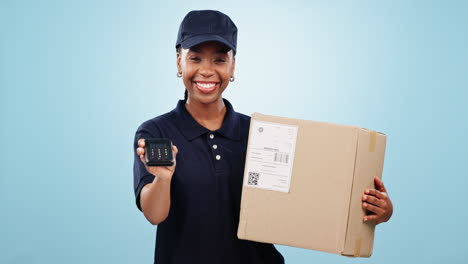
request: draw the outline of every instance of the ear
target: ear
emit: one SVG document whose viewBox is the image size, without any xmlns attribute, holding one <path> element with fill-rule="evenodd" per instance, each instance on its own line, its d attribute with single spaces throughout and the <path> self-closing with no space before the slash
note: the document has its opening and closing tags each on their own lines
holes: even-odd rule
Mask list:
<svg viewBox="0 0 468 264">
<path fill-rule="evenodd" d="M 179 52 L 177 52 L 176 62 L 177 70 L 178 72 L 182 72 L 181 61 L 181 53 Z"/>
<path fill-rule="evenodd" d="M 236 60 L 235 62 L 235 56 L 233 56 L 232 59 L 232 67 L 230 77 L 233 76 L 234 76 L 235 70 L 235 64 Z"/>
</svg>

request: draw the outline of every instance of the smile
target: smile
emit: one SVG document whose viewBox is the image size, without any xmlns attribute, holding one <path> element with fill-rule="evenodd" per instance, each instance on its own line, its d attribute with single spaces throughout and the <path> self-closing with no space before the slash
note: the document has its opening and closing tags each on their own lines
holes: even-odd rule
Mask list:
<svg viewBox="0 0 468 264">
<path fill-rule="evenodd" d="M 201 91 L 203 93 L 210 93 L 214 91 L 218 87 L 218 83 L 216 82 L 194 82 L 199 91 Z"/>
</svg>

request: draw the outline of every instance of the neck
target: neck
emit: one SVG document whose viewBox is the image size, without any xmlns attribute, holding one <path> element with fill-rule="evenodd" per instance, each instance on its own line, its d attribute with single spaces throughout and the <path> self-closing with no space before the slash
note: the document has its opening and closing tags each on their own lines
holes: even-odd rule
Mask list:
<svg viewBox="0 0 468 264">
<path fill-rule="evenodd" d="M 224 118 L 225 114 L 227 110 L 221 97 L 215 103 L 205 104 L 187 99 L 185 106 L 187 110 L 196 121 L 201 125 L 211 130 L 215 130 L 219 129 L 222 125 Z"/>
</svg>

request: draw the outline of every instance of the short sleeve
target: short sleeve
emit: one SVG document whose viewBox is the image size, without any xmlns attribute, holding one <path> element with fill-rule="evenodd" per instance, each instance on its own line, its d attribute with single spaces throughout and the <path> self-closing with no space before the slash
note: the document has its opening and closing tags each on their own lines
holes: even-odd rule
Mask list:
<svg viewBox="0 0 468 264">
<path fill-rule="evenodd" d="M 140 201 L 140 195 L 141 191 L 145 185 L 153 182 L 154 176 L 147 171 L 145 165 L 140 159 L 140 157 L 136 154 L 136 150 L 138 147 L 138 140 L 142 138 L 156 138 L 160 137 L 160 131 L 154 124 L 152 125 L 149 120 L 140 126 L 136 131 L 133 145 L 134 161 L 133 171 L 134 177 L 134 189 L 136 204 L 139 210 L 142 211 Z"/>
</svg>

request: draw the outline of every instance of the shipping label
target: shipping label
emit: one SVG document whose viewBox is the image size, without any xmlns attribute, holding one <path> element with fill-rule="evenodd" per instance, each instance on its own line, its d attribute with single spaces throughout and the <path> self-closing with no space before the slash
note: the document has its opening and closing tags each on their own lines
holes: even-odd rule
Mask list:
<svg viewBox="0 0 468 264">
<path fill-rule="evenodd" d="M 298 130 L 298 126 L 287 125 L 276 123 L 252 120 L 247 152 L 245 173 L 244 178 L 244 186 L 284 192 L 289 192 Z"/>
</svg>

